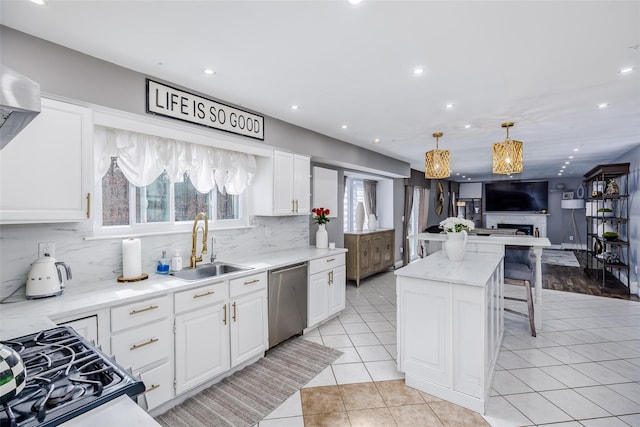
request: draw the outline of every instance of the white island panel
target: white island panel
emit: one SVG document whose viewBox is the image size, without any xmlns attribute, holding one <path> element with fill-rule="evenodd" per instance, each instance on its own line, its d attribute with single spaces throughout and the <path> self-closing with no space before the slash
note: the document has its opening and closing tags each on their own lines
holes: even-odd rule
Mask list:
<svg viewBox="0 0 640 427">
<path fill-rule="evenodd" d="M 481 413 L 485 411 L 503 333 L 502 298 L 503 270 L 502 254 L 492 253 L 466 253 L 463 261 L 451 262 L 441 251 L 396 271 L 398 303 L 398 369 L 405 374 L 405 380 L 407 385 Z"/>
</svg>

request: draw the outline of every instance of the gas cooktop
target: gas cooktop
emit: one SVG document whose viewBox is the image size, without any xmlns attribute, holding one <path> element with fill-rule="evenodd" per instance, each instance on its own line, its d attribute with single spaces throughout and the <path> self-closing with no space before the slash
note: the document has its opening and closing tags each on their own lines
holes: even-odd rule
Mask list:
<svg viewBox="0 0 640 427">
<path fill-rule="evenodd" d="M 130 373 L 126 371 L 70 327 L 64 326 L 1 342 L 19 352 L 26 369 L 26 384 L 24 389 L 13 399 L 3 404 L 0 410 L 0 427 L 55 426 L 124 394 L 134 398 L 145 390 L 144 384 Z"/>
</svg>

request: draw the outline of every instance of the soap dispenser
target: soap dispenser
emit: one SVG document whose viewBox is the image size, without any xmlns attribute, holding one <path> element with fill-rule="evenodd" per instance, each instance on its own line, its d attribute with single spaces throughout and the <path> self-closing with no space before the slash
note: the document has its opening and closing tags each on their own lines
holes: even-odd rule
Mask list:
<svg viewBox="0 0 640 427">
<path fill-rule="evenodd" d="M 171 270 L 174 271 L 180 271 L 182 268 L 182 258 L 179 251 L 177 250 L 173 253 L 173 257 L 171 263 Z"/>
<path fill-rule="evenodd" d="M 159 274 L 168 274 L 169 272 L 169 262 L 166 257 L 166 251 L 163 251 L 161 260 L 158 261 L 157 268 L 156 272 Z"/>
</svg>

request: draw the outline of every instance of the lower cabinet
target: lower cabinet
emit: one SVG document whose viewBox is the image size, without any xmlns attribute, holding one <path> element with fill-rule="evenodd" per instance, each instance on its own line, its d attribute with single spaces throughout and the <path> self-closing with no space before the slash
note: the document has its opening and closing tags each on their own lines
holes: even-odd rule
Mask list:
<svg viewBox="0 0 640 427">
<path fill-rule="evenodd" d="M 346 274 L 345 265 L 345 257 L 343 253 L 336 255 L 312 260 L 309 265 L 308 300 L 308 327 L 313 327 L 335 314 L 341 312 L 345 307 Z"/>
<path fill-rule="evenodd" d="M 264 354 L 268 346 L 267 277 L 266 272 L 231 280 L 210 284 L 175 294 L 175 386 L 176 394 L 180 394 L 220 375 L 250 359 Z"/>
<path fill-rule="evenodd" d="M 236 299 L 231 303 L 232 311 L 232 316 L 230 328 L 230 336 L 231 366 L 234 367 L 247 360 L 264 352 L 267 348 L 268 343 L 266 339 L 268 332 L 268 321 L 265 320 L 268 314 L 267 307 L 267 297 L 266 292 L 257 292 Z"/>
<path fill-rule="evenodd" d="M 227 316 L 227 300 L 223 302 L 185 314 L 177 315 L 175 319 L 176 368 L 175 373 L 176 393 L 179 394 L 229 370 L 230 366 L 229 347 L 229 328 Z"/>
<path fill-rule="evenodd" d="M 158 297 L 134 302 L 111 308 L 110 312 L 111 328 L 111 351 L 117 362 L 126 368 L 131 368 L 134 374 L 140 376 L 145 385 L 144 399 L 139 400 L 140 405 L 150 410 L 174 397 L 172 378 L 173 355 L 172 312 L 171 297 L 167 295 Z"/>
</svg>

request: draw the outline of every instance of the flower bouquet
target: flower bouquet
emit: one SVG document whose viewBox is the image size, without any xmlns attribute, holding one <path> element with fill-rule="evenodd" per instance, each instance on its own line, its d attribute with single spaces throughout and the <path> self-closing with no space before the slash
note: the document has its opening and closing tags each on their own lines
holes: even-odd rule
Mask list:
<svg viewBox="0 0 640 427">
<path fill-rule="evenodd" d="M 321 225 L 328 223 L 330 220 L 328 217 L 329 213 L 330 215 L 330 211 L 331 210 L 320 207 L 321 208 L 313 208 L 311 213 L 315 214 L 313 221 L 315 223 Z"/>
<path fill-rule="evenodd" d="M 474 222 L 470 220 L 465 219 L 456 217 L 449 217 L 439 223 L 439 227 L 448 233 L 459 233 L 463 231 L 463 230 L 468 232 L 474 229 Z"/>
</svg>

